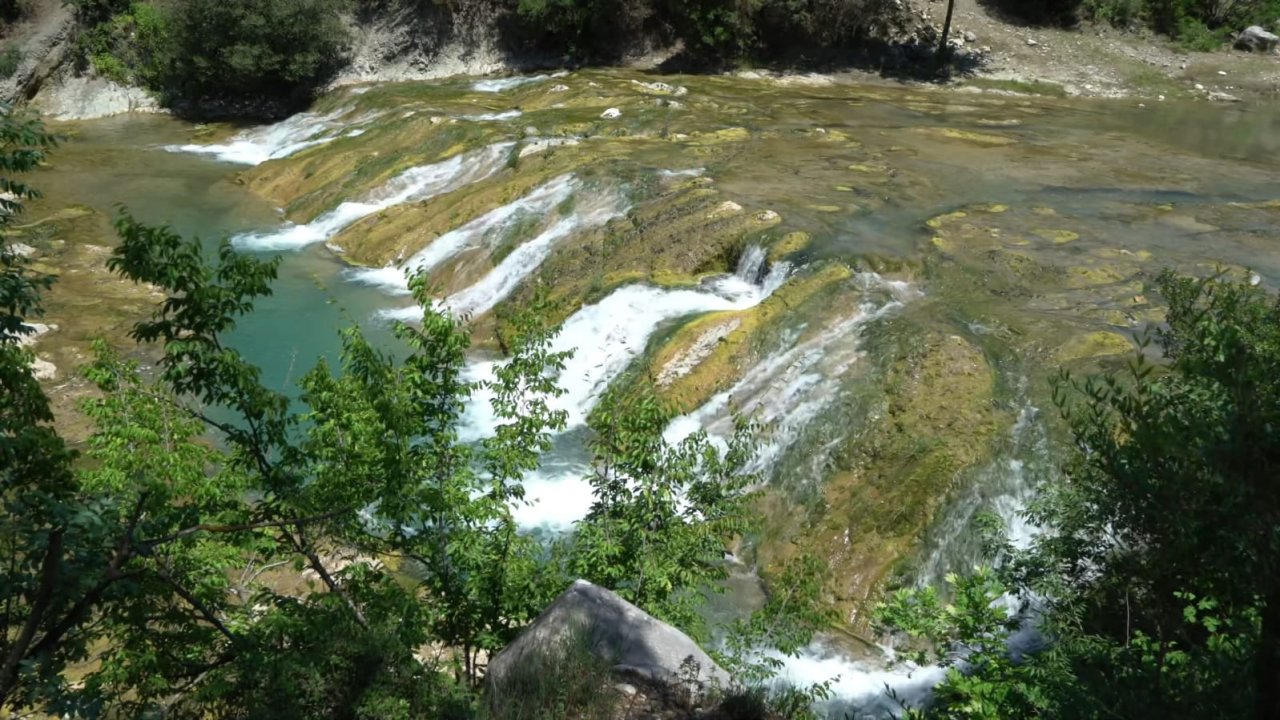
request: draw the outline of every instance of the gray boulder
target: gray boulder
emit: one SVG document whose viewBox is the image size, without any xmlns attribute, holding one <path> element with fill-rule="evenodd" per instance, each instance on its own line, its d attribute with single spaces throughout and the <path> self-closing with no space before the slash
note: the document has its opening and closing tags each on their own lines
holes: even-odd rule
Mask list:
<svg viewBox="0 0 1280 720">
<path fill-rule="evenodd" d="M 1272 52 L 1280 41 L 1280 37 L 1258 26 L 1249 26 L 1235 38 L 1234 47 L 1239 50 L 1254 52 Z"/>
<path fill-rule="evenodd" d="M 503 679 L 524 663 L 534 662 L 539 655 L 560 651 L 567 638 L 580 638 L 592 654 L 610 664 L 615 672 L 636 674 L 653 682 L 674 685 L 693 680 L 693 692 L 730 685 L 730 676 L 686 634 L 646 613 L 612 592 L 583 580 L 578 580 L 545 609 L 514 641 L 491 659 L 486 678 L 488 684 L 501 684 Z"/>
</svg>

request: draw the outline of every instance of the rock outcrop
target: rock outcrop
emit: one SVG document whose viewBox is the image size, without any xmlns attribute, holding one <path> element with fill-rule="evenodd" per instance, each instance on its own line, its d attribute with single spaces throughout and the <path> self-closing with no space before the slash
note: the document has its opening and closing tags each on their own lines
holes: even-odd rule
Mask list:
<svg viewBox="0 0 1280 720">
<path fill-rule="evenodd" d="M 0 80 L 0 101 L 12 104 L 24 102 L 35 96 L 46 79 L 67 61 L 75 28 L 74 15 L 70 6 L 60 2 L 43 2 L 35 4 L 30 18 L 8 33 L 8 45 L 17 49 L 20 59 L 12 74 Z"/>
<path fill-rule="evenodd" d="M 1256 52 L 1273 52 L 1280 41 L 1280 37 L 1258 26 L 1250 26 L 1243 30 L 1235 39 L 1234 46 L 1237 50 Z"/>
<path fill-rule="evenodd" d="M 576 636 L 584 639 L 590 652 L 610 664 L 616 673 L 635 674 L 653 682 L 675 685 L 694 679 L 696 687 L 689 688 L 696 692 L 715 687 L 729 687 L 730 676 L 685 633 L 651 616 L 612 592 L 583 580 L 578 580 L 563 593 L 509 645 L 490 660 L 486 682 L 498 685 L 523 663 L 531 662 L 541 654 L 558 651 L 566 640 Z"/>
</svg>

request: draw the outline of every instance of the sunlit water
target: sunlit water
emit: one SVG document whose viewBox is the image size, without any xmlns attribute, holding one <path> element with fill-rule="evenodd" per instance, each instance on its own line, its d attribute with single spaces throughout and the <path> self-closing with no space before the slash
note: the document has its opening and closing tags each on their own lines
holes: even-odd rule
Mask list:
<svg viewBox="0 0 1280 720">
<path fill-rule="evenodd" d="M 689 169 L 685 158 L 655 156 L 655 177 L 707 176 L 738 202 L 773 209 L 818 237 L 815 256 L 916 255 L 924 219 L 975 202 L 1049 207 L 1070 221 L 1083 249 L 1098 246 L 1149 251 L 1170 261 L 1211 258 L 1256 269 L 1269 284 L 1280 282 L 1280 259 L 1273 227 L 1198 222 L 1201 212 L 1230 203 L 1275 200 L 1280 113 L 1270 109 L 1168 104 L 1139 110 L 1130 103 L 1035 101 L 984 104 L 971 96 L 879 90 L 855 103 L 835 92 L 808 91 L 795 98 L 765 96 L 749 101 L 772 118 L 778 137 L 755 142 L 751 155 Z M 406 271 L 434 268 L 466 252 L 492 252 L 505 233 L 530 217 L 543 219 L 532 233 L 476 282 L 441 300 L 445 308 L 464 314 L 483 315 L 528 278 L 560 240 L 623 215 L 628 208 L 620 193 L 592 188 L 590 200 L 561 211 L 566 198 L 582 191 L 578 178 L 562 175 L 444 234 L 420 252 L 383 268 L 351 270 L 323 245 L 346 226 L 403 202 L 425 202 L 488 177 L 505 163 L 514 138 L 402 172 L 380 189 L 345 201 L 309 222 L 293 224 L 234 180 L 237 170 L 361 132 L 377 118 L 341 112 L 296 117 L 277 126 L 247 130 L 212 146 L 192 143 L 188 126 L 162 117 L 123 117 L 71 126 L 74 138 L 58 151 L 38 185 L 60 204 L 85 204 L 109 215 L 122 202 L 142 221 L 169 223 L 184 235 L 200 235 L 210 247 L 224 237 L 261 256 L 285 252 L 275 292 L 233 331 L 232 343 L 262 368 L 267 385 L 288 391 L 319 356 L 336 362 L 338 328 L 359 322 L 377 345 L 395 350 L 388 318 L 414 319 L 417 311 L 405 307 Z M 570 425 L 543 467 L 526 480 L 531 502 L 517 513 L 524 525 L 565 529 L 586 512 L 591 502 L 582 440 L 587 417 L 607 387 L 645 350 L 651 336 L 668 322 L 707 311 L 749 309 L 771 295 L 794 269 L 785 263 L 768 264 L 759 249 L 745 253 L 736 273 L 706 278 L 700 287 L 672 289 L 627 284 L 568 317 L 552 348 L 574 352 L 560 381 L 567 392 L 553 404 L 567 413 Z M 794 438 L 842 392 L 840 380 L 862 359 L 861 328 L 932 291 L 924 283 L 891 283 L 867 273 L 865 302 L 835 314 L 820 328 L 795 327 L 730 389 L 672 423 L 667 435 L 674 441 L 702 428 L 721 440 L 730 433 L 730 406 L 754 410 L 777 429 L 758 462 L 766 472 Z M 1020 543 L 1033 532 L 1020 517 L 1035 479 L 1048 471 L 1047 443 L 1037 410 L 1024 401 L 1004 452 L 975 472 L 969 493 L 956 499 L 927 539 L 920 581 L 933 581 L 976 556 L 968 521 L 978 509 L 995 509 Z M 889 669 L 825 639 L 786 665 L 786 676 L 801 683 L 832 679 L 842 707 L 890 708 L 881 694 L 887 682 L 906 698 L 917 696 L 940 676 L 937 668 Z M 856 171 L 885 173 L 880 191 L 842 194 L 840 183 L 856 159 L 840 151 L 799 154 L 789 133 L 819 129 L 854 134 L 893 162 Z M 942 127 L 999 133 L 1017 142 L 998 151 L 946 141 L 927 131 Z M 464 435 L 472 440 L 490 432 L 494 419 L 482 393 L 467 408 Z M 474 91 L 498 94 L 560 76 L 476 80 Z M 515 108 L 456 116 L 471 123 L 506 123 L 523 114 Z M 468 371 L 476 379 L 491 378 L 496 360 L 477 356 Z M 1156 203 L 1171 208 L 1168 219 L 1152 221 L 1133 208 Z M 104 223 L 91 241 L 106 244 L 109 231 Z"/>
</svg>

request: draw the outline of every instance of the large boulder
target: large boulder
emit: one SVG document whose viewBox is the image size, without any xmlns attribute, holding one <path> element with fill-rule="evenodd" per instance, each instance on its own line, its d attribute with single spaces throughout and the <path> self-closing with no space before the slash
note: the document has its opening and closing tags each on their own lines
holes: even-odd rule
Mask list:
<svg viewBox="0 0 1280 720">
<path fill-rule="evenodd" d="M 1254 52 L 1272 52 L 1280 41 L 1280 37 L 1258 26 L 1249 26 L 1237 36 L 1233 46 L 1239 50 Z"/>
<path fill-rule="evenodd" d="M 615 672 L 636 674 L 653 682 L 674 685 L 694 680 L 694 692 L 714 687 L 729 687 L 730 676 L 685 633 L 653 617 L 612 592 L 584 580 L 578 580 L 545 609 L 513 642 L 492 658 L 489 664 L 486 682 L 500 685 L 507 676 L 524 663 L 535 662 L 539 656 L 560 651 L 567 639 L 579 638 L 586 643 L 588 651 L 610 664 Z"/>
</svg>

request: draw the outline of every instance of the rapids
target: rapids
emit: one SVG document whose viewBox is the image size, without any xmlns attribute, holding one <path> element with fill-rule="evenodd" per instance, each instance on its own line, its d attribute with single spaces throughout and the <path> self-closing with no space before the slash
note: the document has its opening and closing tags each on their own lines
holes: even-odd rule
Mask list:
<svg viewBox="0 0 1280 720">
<path fill-rule="evenodd" d="M 672 443 L 700 429 L 719 440 L 731 433 L 734 413 L 749 413 L 770 428 L 758 458 L 774 535 L 742 553 L 749 569 L 771 570 L 779 548 L 793 545 L 827 558 L 844 624 L 861 629 L 877 588 L 893 582 L 932 583 L 981 559 L 973 519 L 981 511 L 997 512 L 1018 545 L 1035 534 L 1020 513 L 1054 467 L 1055 441 L 1046 378 L 1060 366 L 1080 371 L 1123 361 L 1134 335 L 1163 318 L 1147 279 L 1165 265 L 1189 272 L 1250 267 L 1268 286 L 1280 283 L 1280 203 L 1275 192 L 1277 109 L 1168 103 L 1146 110 L 1126 101 L 1098 102 L 858 85 L 840 80 L 818 88 L 726 77 L 679 77 L 662 86 L 627 70 L 582 72 L 340 89 L 305 113 L 265 127 L 197 129 L 170 118 L 128 116 L 66 126 L 72 136 L 37 182 L 48 198 L 31 209 L 48 230 L 30 242 L 64 275 L 50 298 L 49 323 L 61 326 L 35 346 L 42 355 L 69 369 L 98 333 L 118 342 L 149 306 L 144 291 L 118 296 L 101 266 L 114 204 L 124 201 L 139 218 L 258 254 L 285 253 L 275 292 L 237 326 L 231 341 L 264 369 L 266 383 L 287 390 L 318 356 L 336 360 L 336 329 L 358 321 L 379 346 L 401 353 L 389 322 L 421 317 L 409 298 L 409 275 L 423 273 L 439 307 L 473 320 L 477 335 L 467 374 L 484 381 L 502 361 L 491 336 L 495 316 L 528 302 L 539 286 L 555 299 L 553 351 L 570 351 L 553 406 L 569 419 L 542 467 L 525 479 L 528 499 L 516 515 L 524 527 L 565 531 L 590 508 L 588 420 L 606 389 L 648 379 L 686 409 L 666 430 Z M 924 696 L 942 671 L 886 665 L 889 648 L 863 647 L 832 634 L 785 663 L 787 679 L 807 683 L 834 679 L 834 711 L 891 709 L 884 686 L 909 699 Z M 464 408 L 462 435 L 472 441 L 493 431 L 493 411 L 482 391 Z M 759 593 L 743 593 L 731 611 L 749 610 Z"/>
</svg>

